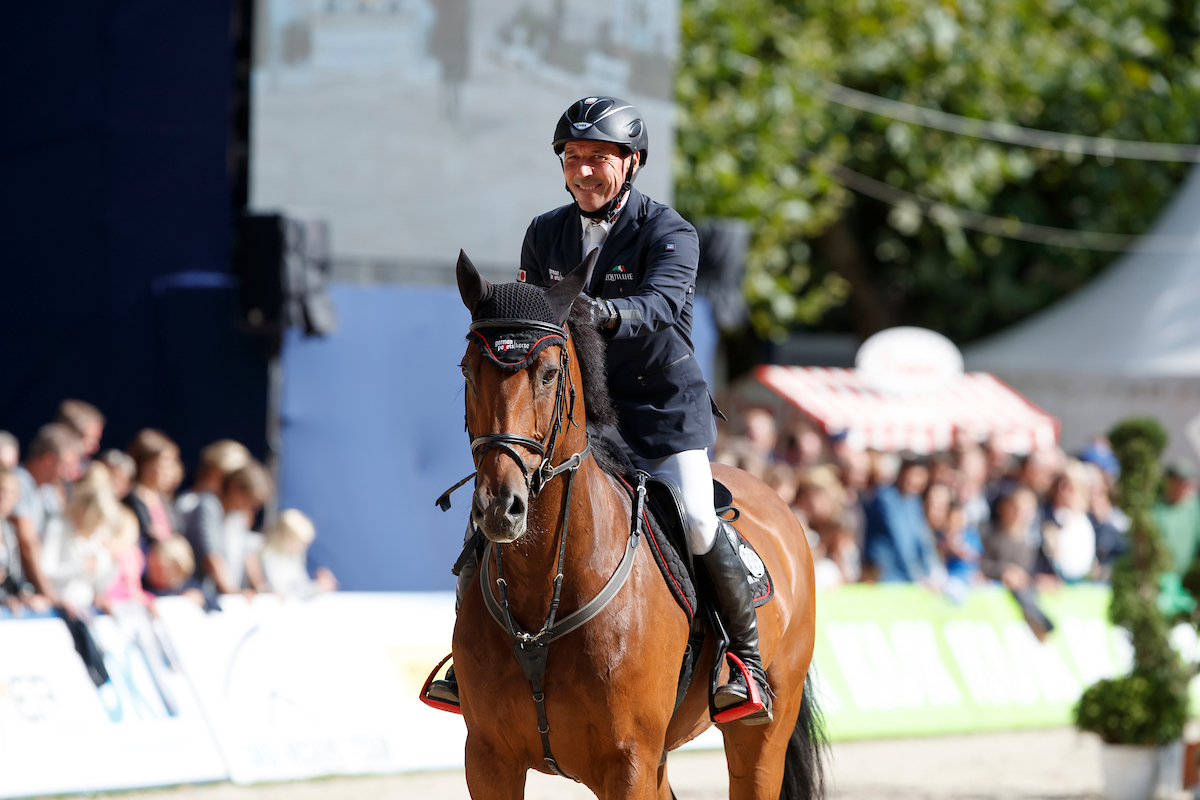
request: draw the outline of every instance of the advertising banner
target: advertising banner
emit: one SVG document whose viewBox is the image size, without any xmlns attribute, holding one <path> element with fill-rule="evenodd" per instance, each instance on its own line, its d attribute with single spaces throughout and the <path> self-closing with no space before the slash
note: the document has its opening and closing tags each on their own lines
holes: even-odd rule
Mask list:
<svg viewBox="0 0 1200 800">
<path fill-rule="evenodd" d="M 223 598 L 223 614 L 206 614 L 186 600 L 160 601 L 159 609 L 177 653 L 206 712 L 232 780 L 241 783 L 302 779 L 325 775 L 381 773 L 461 767 L 466 732 L 461 717 L 428 709 L 416 699 L 427 673 L 449 650 L 454 621 L 453 594 L 363 594 L 326 594 L 305 602 L 287 602 L 261 594 L 251 604 L 238 596 Z"/>
<path fill-rule="evenodd" d="M 1042 594 L 1040 604 L 1058 628 L 1039 643 L 1006 590 L 990 587 L 973 589 L 960 606 L 922 587 L 906 586 L 848 586 L 819 596 L 816 658 L 821 702 L 833 739 L 950 733 L 1070 724 L 1070 711 L 1083 689 L 1098 679 L 1118 675 L 1129 668 L 1131 654 L 1127 636 L 1105 620 L 1110 592 L 1105 586 L 1076 586 Z"/>
<path fill-rule="evenodd" d="M 76 651 L 71 635 L 60 619 L 0 620 L 0 797 L 101 791 L 219 780 L 228 775 L 185 679 L 165 658 L 147 614 L 95 618 L 89 629 L 102 654 L 108 680 L 97 688 Z"/>
</svg>

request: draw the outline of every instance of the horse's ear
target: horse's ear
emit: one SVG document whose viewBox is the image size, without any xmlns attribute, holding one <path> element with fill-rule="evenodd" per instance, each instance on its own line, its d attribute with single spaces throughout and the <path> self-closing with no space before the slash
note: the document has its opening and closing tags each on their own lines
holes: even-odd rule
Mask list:
<svg viewBox="0 0 1200 800">
<path fill-rule="evenodd" d="M 546 290 L 544 294 L 559 325 L 565 325 L 574 299 L 579 295 L 590 276 L 600 251 L 598 247 L 592 249 L 582 263 L 562 279 Z"/>
<path fill-rule="evenodd" d="M 460 290 L 460 295 L 466 307 L 473 314 L 480 303 L 491 297 L 494 286 L 481 275 L 467 256 L 461 249 L 456 270 L 457 283 Z"/>
</svg>

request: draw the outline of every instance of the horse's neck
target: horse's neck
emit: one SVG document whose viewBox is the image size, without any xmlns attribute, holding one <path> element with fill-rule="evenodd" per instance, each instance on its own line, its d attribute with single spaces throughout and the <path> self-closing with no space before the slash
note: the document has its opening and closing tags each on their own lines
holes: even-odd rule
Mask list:
<svg viewBox="0 0 1200 800">
<path fill-rule="evenodd" d="M 530 504 L 528 542 L 504 547 L 504 567 L 510 603 L 514 613 L 523 625 L 539 628 L 549 609 L 564 521 L 563 507 L 569 480 L 574 480 L 571 489 L 563 569 L 564 579 L 558 616 L 562 617 L 593 597 L 610 577 L 623 554 L 629 530 L 629 511 L 612 482 L 592 457 L 584 460 L 572 479 L 566 472 L 552 480 Z"/>
</svg>

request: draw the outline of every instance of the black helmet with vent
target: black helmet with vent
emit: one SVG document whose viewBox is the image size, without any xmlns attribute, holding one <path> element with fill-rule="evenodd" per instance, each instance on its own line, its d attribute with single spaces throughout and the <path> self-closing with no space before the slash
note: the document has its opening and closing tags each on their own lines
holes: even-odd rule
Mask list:
<svg viewBox="0 0 1200 800">
<path fill-rule="evenodd" d="M 594 212 L 586 212 L 580 209 L 580 213 L 593 219 L 613 221 L 620 210 L 622 200 L 631 187 L 634 179 L 648 160 L 648 137 L 644 121 L 640 113 L 632 104 L 618 98 L 605 96 L 590 96 L 577 101 L 561 116 L 556 127 L 553 143 L 554 152 L 561 157 L 568 142 L 574 140 L 598 141 L 615 144 L 627 152 L 640 154 L 638 168 L 628 170 L 622 187 L 615 198 Z"/>
<path fill-rule="evenodd" d="M 561 155 L 567 142 L 573 140 L 585 140 L 611 142 L 631 152 L 640 153 L 640 165 L 645 166 L 648 156 L 648 139 L 645 123 L 640 113 L 632 104 L 618 98 L 603 96 L 591 96 L 576 102 L 561 116 L 556 127 L 553 143 L 554 153 Z"/>
</svg>

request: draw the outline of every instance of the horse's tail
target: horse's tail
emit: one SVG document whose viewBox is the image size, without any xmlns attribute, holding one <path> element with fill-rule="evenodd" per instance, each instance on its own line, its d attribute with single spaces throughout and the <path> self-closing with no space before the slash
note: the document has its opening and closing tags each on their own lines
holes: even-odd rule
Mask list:
<svg viewBox="0 0 1200 800">
<path fill-rule="evenodd" d="M 828 748 L 828 741 L 821 714 L 816 702 L 815 689 L 811 674 L 807 678 L 803 692 L 801 707 L 796 725 L 787 746 L 780 800 L 823 800 L 825 793 L 824 763 Z"/>
</svg>

